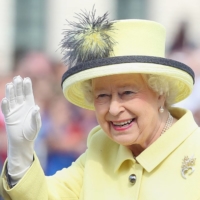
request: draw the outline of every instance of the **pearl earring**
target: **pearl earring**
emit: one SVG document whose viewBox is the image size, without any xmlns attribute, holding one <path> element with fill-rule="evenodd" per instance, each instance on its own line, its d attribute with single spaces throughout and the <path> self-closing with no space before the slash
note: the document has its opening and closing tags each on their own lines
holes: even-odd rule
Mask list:
<svg viewBox="0 0 200 200">
<path fill-rule="evenodd" d="M 159 112 L 162 113 L 164 112 L 164 108 L 162 106 L 159 108 Z"/>
</svg>

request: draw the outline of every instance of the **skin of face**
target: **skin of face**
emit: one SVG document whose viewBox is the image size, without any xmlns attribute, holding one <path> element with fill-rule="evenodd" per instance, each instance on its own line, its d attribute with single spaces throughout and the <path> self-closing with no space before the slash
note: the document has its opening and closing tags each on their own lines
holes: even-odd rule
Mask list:
<svg viewBox="0 0 200 200">
<path fill-rule="evenodd" d="M 106 134 L 110 138 L 117 143 L 129 147 L 132 151 L 136 150 L 135 154 L 138 154 L 146 148 L 151 144 L 159 137 L 168 117 L 168 112 L 165 108 L 165 113 L 159 113 L 160 106 L 164 106 L 165 99 L 163 95 L 159 95 L 153 91 L 148 86 L 146 82 L 145 76 L 140 74 L 124 74 L 122 75 L 115 75 L 96 78 L 92 80 L 92 89 L 94 97 L 94 104 L 96 116 L 98 122 Z"/>
</svg>

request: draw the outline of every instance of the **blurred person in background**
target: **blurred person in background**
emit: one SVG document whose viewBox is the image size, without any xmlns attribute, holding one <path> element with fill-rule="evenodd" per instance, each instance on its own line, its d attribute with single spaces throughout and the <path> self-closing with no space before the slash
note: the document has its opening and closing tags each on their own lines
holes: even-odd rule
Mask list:
<svg viewBox="0 0 200 200">
<path fill-rule="evenodd" d="M 82 123 L 79 123 L 80 115 L 76 112 L 77 116 L 73 116 L 74 111 L 66 101 L 63 96 L 55 96 L 52 100 L 51 104 L 49 107 L 49 118 L 50 116 L 49 130 L 46 138 L 48 150 L 47 163 L 45 174 L 48 175 L 53 175 L 57 171 L 65 167 L 70 166 L 72 162 L 76 160 L 81 153 L 85 151 L 86 147 L 85 145 L 86 139 L 85 129 L 81 127 Z M 88 127 L 91 127 L 88 119 L 87 123 Z"/>
<path fill-rule="evenodd" d="M 186 64 L 192 68 L 195 74 L 195 84 L 192 92 L 190 96 L 184 100 L 176 104 L 175 106 L 180 107 L 182 107 L 191 110 L 194 116 L 194 118 L 198 125 L 200 125 L 200 94 L 199 90 L 200 86 L 200 48 L 194 44 L 190 42 L 190 41 L 187 37 L 187 35 L 188 27 L 186 22 L 181 22 L 178 31 L 171 48 L 170 49 L 167 57 L 173 59 L 177 60 Z"/>
<path fill-rule="evenodd" d="M 197 186 L 200 179 L 200 171 L 199 162 L 194 162 L 200 159 L 200 130 L 189 110 L 170 107 L 175 103 L 179 102 L 189 96 L 193 88 L 194 76 L 193 70 L 183 63 L 165 58 L 165 30 L 163 26 L 153 21 L 137 20 L 122 20 L 109 22 L 106 14 L 101 17 L 95 18 L 95 11 L 88 13 L 84 12 L 78 15 L 79 22 L 69 23 L 74 29 L 66 31 L 63 41 L 64 57 L 69 68 L 62 78 L 63 93 L 68 100 L 78 106 L 90 110 L 94 110 L 99 125 L 90 132 L 87 142 L 87 149 L 70 167 L 62 169 L 52 176 L 45 176 L 33 147 L 36 138 L 41 126 L 41 120 L 38 106 L 35 105 L 31 82 L 29 78 L 14 77 L 13 82 L 6 86 L 6 97 L 2 101 L 2 110 L 5 117 L 8 136 L 10 142 L 8 146 L 8 162 L 5 162 L 2 174 L 2 182 L 0 190 L 6 200 L 49 199 L 104 199 L 127 200 L 131 199 L 150 200 L 160 199 L 167 200 L 177 200 L 200 199 L 200 193 Z M 61 144 L 62 134 L 59 129 L 64 124 L 65 119 L 56 119 L 61 126 L 55 128 Z M 66 108 L 61 102 L 54 106 L 59 110 Z M 21 120 L 21 124 L 17 125 L 15 120 Z M 52 114 L 56 112 L 53 107 Z M 16 124 L 13 129 L 12 124 Z"/>
<path fill-rule="evenodd" d="M 7 156 L 7 141 L 5 125 L 3 114 L 0 110 L 0 170 L 2 169 L 3 163 L 4 163 Z M 11 80 L 13 75 L 9 74 L 11 75 L 0 77 L 0 98 L 3 98 L 5 95 L 4 91 L 5 85 L 5 84 Z"/>
<path fill-rule="evenodd" d="M 0 111 L 0 170 L 2 170 L 3 164 L 6 159 L 7 155 L 7 143 L 6 132 L 4 122 L 2 113 Z"/>
</svg>

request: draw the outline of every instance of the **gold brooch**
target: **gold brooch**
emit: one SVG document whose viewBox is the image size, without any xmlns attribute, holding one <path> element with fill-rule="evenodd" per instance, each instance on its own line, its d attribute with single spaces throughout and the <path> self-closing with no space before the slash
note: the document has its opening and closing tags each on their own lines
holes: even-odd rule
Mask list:
<svg viewBox="0 0 200 200">
<path fill-rule="evenodd" d="M 189 171 L 189 175 L 191 175 L 195 170 L 194 166 L 195 164 L 196 158 L 194 158 L 194 154 L 190 159 L 188 156 L 185 156 L 182 162 L 181 171 L 182 176 L 185 180 L 186 178 L 185 174 Z"/>
</svg>

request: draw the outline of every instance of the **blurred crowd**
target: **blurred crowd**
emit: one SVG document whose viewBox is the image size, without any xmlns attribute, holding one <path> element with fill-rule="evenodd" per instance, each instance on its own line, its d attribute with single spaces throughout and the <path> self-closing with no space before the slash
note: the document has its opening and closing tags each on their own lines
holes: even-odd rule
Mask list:
<svg viewBox="0 0 200 200">
<path fill-rule="evenodd" d="M 187 36 L 188 30 L 188 24 L 184 22 L 182 22 L 177 32 L 177 34 L 174 38 L 174 41 L 171 47 L 168 51 L 168 53 L 167 57 L 184 63 L 193 69 L 193 70 L 195 74 L 195 78 L 194 82 L 195 82 L 193 90 L 189 97 L 174 106 L 181 107 L 191 110 L 198 125 L 200 126 L 200 74 L 200 47 L 196 45 L 195 41 L 191 42 L 193 41 Z"/>
<path fill-rule="evenodd" d="M 23 78 L 28 77 L 32 79 L 35 102 L 40 108 L 42 120 L 42 127 L 37 138 L 35 145 L 35 150 L 40 160 L 42 166 L 46 175 L 52 175 L 58 170 L 69 166 L 86 148 L 86 141 L 89 131 L 97 124 L 94 113 L 93 111 L 88 111 L 77 107 L 68 102 L 63 96 L 61 86 L 61 78 L 63 74 L 67 69 L 61 62 L 54 62 L 42 52 L 28 52 L 16 60 L 15 66 L 12 72 L 6 76 L 0 77 L 0 100 L 5 96 L 5 84 L 12 81 L 13 77 L 19 75 Z M 173 59 L 180 61 L 191 67 L 194 71 L 196 76 L 194 89 L 191 95 L 185 100 L 175 105 L 181 107 L 189 109 L 193 112 L 196 121 L 200 126 L 200 94 L 199 90 L 200 86 L 200 49 L 194 45 L 185 40 L 184 26 L 180 30 L 174 43 L 167 53 L 167 57 Z M 3 116 L 0 110 L 0 171 L 6 158 L 7 144 L 6 134 Z"/>
</svg>

